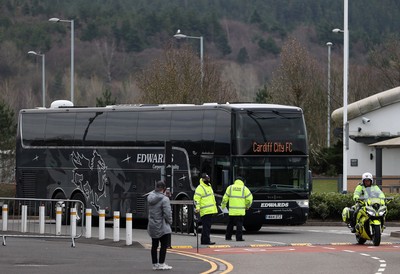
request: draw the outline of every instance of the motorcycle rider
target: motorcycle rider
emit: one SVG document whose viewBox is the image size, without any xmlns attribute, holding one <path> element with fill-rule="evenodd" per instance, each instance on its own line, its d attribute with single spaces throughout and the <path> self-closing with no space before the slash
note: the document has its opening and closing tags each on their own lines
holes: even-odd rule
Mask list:
<svg viewBox="0 0 400 274">
<path fill-rule="evenodd" d="M 384 194 L 380 189 L 374 182 L 372 174 L 368 172 L 366 172 L 362 174 L 362 182 L 358 184 L 355 190 L 353 195 L 353 199 L 356 204 L 352 206 L 352 212 L 350 220 L 350 224 L 351 232 L 353 233 L 357 232 L 355 228 L 357 215 L 361 207 L 358 201 L 361 198 L 365 198 L 363 199 L 369 198 L 368 193 L 372 193 L 374 192 L 379 193 L 379 198 L 385 198 Z"/>
</svg>

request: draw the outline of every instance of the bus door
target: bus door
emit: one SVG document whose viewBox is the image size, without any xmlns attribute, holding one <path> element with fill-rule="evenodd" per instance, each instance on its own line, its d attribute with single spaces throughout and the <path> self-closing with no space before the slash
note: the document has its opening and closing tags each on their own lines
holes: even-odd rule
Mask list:
<svg viewBox="0 0 400 274">
<path fill-rule="evenodd" d="M 172 146 L 171 142 L 166 141 L 165 143 L 164 160 L 165 158 L 164 165 L 164 177 L 167 189 L 168 188 L 170 188 L 170 190 L 173 194 L 173 179 L 172 160 Z"/>
<path fill-rule="evenodd" d="M 212 180 L 212 184 L 215 194 L 222 195 L 224 191 L 229 185 L 229 166 L 230 168 L 228 157 L 221 157 L 215 158 L 211 155 L 201 155 L 200 171 L 209 174 Z"/>
</svg>

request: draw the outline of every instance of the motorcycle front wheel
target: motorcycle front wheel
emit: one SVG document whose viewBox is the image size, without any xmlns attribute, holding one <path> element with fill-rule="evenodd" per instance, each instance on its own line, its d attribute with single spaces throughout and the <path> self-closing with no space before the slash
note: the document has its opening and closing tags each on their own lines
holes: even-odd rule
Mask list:
<svg viewBox="0 0 400 274">
<path fill-rule="evenodd" d="M 371 230 L 372 234 L 372 238 L 373 244 L 375 246 L 379 246 L 381 241 L 381 229 L 380 225 L 373 225 L 372 227 L 371 225 L 372 232 Z"/>
</svg>

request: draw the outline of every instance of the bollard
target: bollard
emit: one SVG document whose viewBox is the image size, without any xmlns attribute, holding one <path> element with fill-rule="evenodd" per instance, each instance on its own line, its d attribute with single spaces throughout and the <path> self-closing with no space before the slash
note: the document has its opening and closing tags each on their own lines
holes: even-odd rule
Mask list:
<svg viewBox="0 0 400 274">
<path fill-rule="evenodd" d="M 92 209 L 87 208 L 86 211 L 86 238 L 91 238 L 92 232 Z"/>
<path fill-rule="evenodd" d="M 104 240 L 105 238 L 105 210 L 101 209 L 99 211 L 99 240 Z"/>
<path fill-rule="evenodd" d="M 62 216 L 62 207 L 58 206 L 56 208 L 56 235 L 61 235 Z"/>
<path fill-rule="evenodd" d="M 77 211 L 75 207 L 73 207 L 72 209 L 71 207 L 70 213 L 71 233 L 71 237 L 74 238 L 76 237 L 76 231 L 77 215 Z"/>
<path fill-rule="evenodd" d="M 127 246 L 132 245 L 132 213 L 126 213 L 126 244 Z"/>
<path fill-rule="evenodd" d="M 7 231 L 8 227 L 7 228 L 8 220 L 8 206 L 7 204 L 3 204 L 2 209 L 2 219 L 3 223 L 2 228 L 3 226 L 3 231 Z"/>
<path fill-rule="evenodd" d="M 120 212 L 118 211 L 114 211 L 114 216 L 113 229 L 114 235 L 113 240 L 114 242 L 118 242 L 120 238 Z"/>
<path fill-rule="evenodd" d="M 21 210 L 21 232 L 23 233 L 27 232 L 27 205 L 22 205 Z"/>
<path fill-rule="evenodd" d="M 41 205 L 43 206 L 39 206 L 39 232 L 40 234 L 44 234 L 45 230 L 45 206 Z"/>
</svg>

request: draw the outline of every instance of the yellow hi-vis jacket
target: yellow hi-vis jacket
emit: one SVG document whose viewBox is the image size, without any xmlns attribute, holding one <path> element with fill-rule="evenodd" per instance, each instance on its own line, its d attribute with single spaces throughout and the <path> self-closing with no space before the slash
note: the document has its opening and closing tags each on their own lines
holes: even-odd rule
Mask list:
<svg viewBox="0 0 400 274">
<path fill-rule="evenodd" d="M 249 189 L 245 186 L 243 181 L 237 178 L 234 183 L 227 188 L 225 193 L 221 204 L 221 208 L 224 209 L 229 201 L 229 216 L 244 216 L 247 209 L 249 209 L 253 201 L 253 197 Z"/>
<path fill-rule="evenodd" d="M 218 212 L 214 195 L 213 188 L 205 183 L 201 177 L 198 187 L 196 188 L 193 200 L 194 200 L 195 204 L 196 211 L 199 212 L 201 217 L 205 215 L 212 214 L 214 214 Z"/>
<path fill-rule="evenodd" d="M 353 196 L 353 200 L 356 201 L 361 197 L 364 198 L 369 198 L 368 192 L 370 193 L 374 193 L 374 194 L 379 196 L 379 198 L 385 198 L 385 195 L 377 185 L 373 184 L 370 186 L 370 190 L 368 191 L 367 192 L 367 189 L 362 182 L 360 183 L 359 183 L 355 189 Z"/>
</svg>

